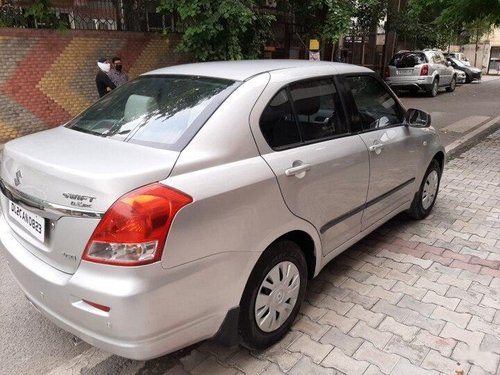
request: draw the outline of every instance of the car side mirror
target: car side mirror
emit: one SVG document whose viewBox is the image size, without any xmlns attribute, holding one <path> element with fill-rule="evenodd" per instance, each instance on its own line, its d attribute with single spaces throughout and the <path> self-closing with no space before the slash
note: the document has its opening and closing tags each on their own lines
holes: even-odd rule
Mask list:
<svg viewBox="0 0 500 375">
<path fill-rule="evenodd" d="M 446 64 L 448 67 L 452 65 L 450 61 L 447 61 Z"/>
<path fill-rule="evenodd" d="M 431 124 L 431 115 L 424 111 L 417 109 L 409 108 L 411 109 L 408 109 L 405 115 L 405 124 L 409 126 L 416 127 L 422 127 L 420 128 L 429 127 Z"/>
</svg>

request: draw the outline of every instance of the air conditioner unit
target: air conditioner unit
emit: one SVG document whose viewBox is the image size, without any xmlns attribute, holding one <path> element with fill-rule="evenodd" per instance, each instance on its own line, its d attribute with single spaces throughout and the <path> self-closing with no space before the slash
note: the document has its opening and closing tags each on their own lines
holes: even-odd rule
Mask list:
<svg viewBox="0 0 500 375">
<path fill-rule="evenodd" d="M 266 7 L 275 8 L 277 7 L 277 0 L 266 0 L 265 3 Z"/>
</svg>

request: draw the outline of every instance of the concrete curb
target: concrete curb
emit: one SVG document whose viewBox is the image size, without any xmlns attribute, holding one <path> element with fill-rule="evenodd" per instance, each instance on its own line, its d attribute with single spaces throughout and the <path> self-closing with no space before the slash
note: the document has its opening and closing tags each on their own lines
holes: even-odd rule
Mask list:
<svg viewBox="0 0 500 375">
<path fill-rule="evenodd" d="M 447 159 L 453 158 L 457 156 L 479 140 L 494 132 L 500 128 L 500 115 L 476 129 L 466 134 L 458 139 L 447 146 L 445 148 Z"/>
</svg>

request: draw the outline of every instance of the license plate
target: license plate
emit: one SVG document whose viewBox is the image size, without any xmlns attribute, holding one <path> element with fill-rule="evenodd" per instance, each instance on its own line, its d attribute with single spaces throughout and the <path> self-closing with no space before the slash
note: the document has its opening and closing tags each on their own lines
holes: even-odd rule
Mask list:
<svg viewBox="0 0 500 375">
<path fill-rule="evenodd" d="M 399 70 L 397 71 L 397 75 L 412 75 L 413 73 L 413 69 L 409 70 Z"/>
<path fill-rule="evenodd" d="M 29 211 L 9 200 L 9 215 L 12 219 L 18 223 L 29 233 L 37 239 L 42 242 L 44 242 L 45 226 L 45 222 L 44 218 Z"/>
</svg>

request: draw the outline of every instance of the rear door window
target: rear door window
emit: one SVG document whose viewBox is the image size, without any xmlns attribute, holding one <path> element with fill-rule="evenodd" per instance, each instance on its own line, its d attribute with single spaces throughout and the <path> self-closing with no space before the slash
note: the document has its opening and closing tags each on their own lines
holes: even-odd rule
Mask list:
<svg viewBox="0 0 500 375">
<path fill-rule="evenodd" d="M 330 138 L 341 135 L 346 134 L 347 130 L 341 108 L 339 97 L 332 78 L 323 78 L 314 80 L 302 81 L 293 83 L 278 92 L 263 111 L 260 120 L 260 128 L 267 142 L 273 149 L 277 149 Z"/>
<path fill-rule="evenodd" d="M 406 52 L 402 53 L 399 53 L 394 56 L 389 64 L 389 65 L 396 66 L 396 68 L 412 68 L 417 65 L 424 64 L 427 62 L 426 58 L 424 53 L 414 52 Z"/>
</svg>

